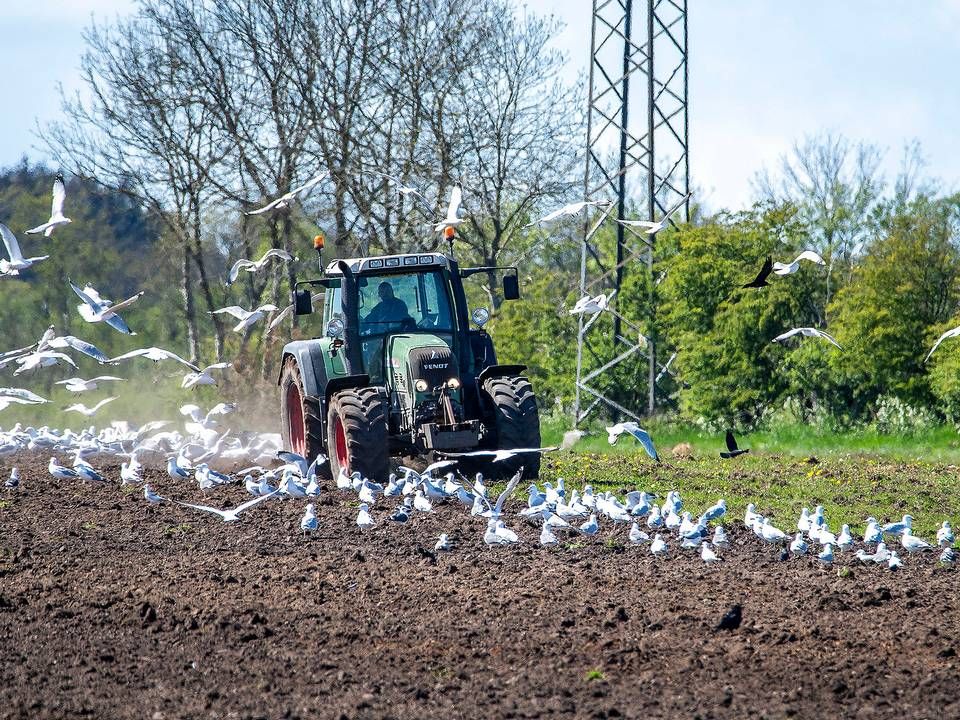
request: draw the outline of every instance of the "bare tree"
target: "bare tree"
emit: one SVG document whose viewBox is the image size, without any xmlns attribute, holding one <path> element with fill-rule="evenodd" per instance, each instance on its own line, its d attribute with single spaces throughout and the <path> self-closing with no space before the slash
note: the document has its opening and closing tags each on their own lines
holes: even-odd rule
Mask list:
<svg viewBox="0 0 960 720">
<path fill-rule="evenodd" d="M 62 119 L 40 132 L 58 163 L 76 173 L 125 192 L 143 201 L 178 241 L 183 253 L 181 264 L 181 289 L 191 357 L 199 358 L 201 336 L 194 292 L 193 270 L 197 273 L 202 297 L 210 311 L 216 307 L 204 259 L 202 209 L 209 192 L 209 178 L 214 167 L 230 152 L 230 141 L 219 134 L 208 111 L 184 81 L 184 58 L 154 24 L 139 16 L 110 28 L 93 26 L 86 32 L 87 50 L 82 61 L 82 74 L 91 98 L 88 102 L 78 96 L 62 99 Z M 214 316 L 215 355 L 222 356 L 223 328 Z"/>
<path fill-rule="evenodd" d="M 808 138 L 802 143 L 795 144 L 790 155 L 781 156 L 779 176 L 774 176 L 766 169 L 755 177 L 754 184 L 761 197 L 778 202 L 792 202 L 799 208 L 801 218 L 810 230 L 814 246 L 828 264 L 823 316 L 832 296 L 832 282 L 835 273 L 839 272 L 844 283 L 848 282 L 856 257 L 861 250 L 871 231 L 870 215 L 881 196 L 884 184 L 878 170 L 883 155 L 876 146 L 864 143 L 852 143 L 842 136 L 826 133 Z"/>
</svg>

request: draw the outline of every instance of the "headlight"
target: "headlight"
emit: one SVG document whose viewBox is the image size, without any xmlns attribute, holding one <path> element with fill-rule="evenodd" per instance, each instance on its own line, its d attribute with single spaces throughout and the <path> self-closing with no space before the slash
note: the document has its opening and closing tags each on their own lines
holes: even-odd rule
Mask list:
<svg viewBox="0 0 960 720">
<path fill-rule="evenodd" d="M 458 378 L 451 378 L 445 383 L 449 389 L 455 390 L 459 388 L 461 384 Z"/>
<path fill-rule="evenodd" d="M 425 392 L 429 389 L 429 385 L 425 380 L 421 379 L 416 381 L 415 386 L 416 391 L 421 392 Z"/>
<path fill-rule="evenodd" d="M 327 323 L 326 333 L 328 337 L 336 339 L 341 338 L 344 332 L 345 328 L 344 322 L 338 318 L 333 318 Z"/>
</svg>

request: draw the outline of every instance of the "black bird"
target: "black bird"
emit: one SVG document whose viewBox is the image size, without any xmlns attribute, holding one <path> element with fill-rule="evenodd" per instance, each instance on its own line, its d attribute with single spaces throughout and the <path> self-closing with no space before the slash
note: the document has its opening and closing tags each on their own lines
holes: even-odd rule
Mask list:
<svg viewBox="0 0 960 720">
<path fill-rule="evenodd" d="M 736 604 L 725 614 L 717 626 L 717 630 L 735 630 L 740 626 L 742 618 L 742 608 L 740 604 Z"/>
<path fill-rule="evenodd" d="M 742 286 L 744 288 L 759 288 L 767 286 L 766 278 L 769 276 L 772 271 L 772 256 L 768 256 L 760 272 L 754 280 Z"/>
<path fill-rule="evenodd" d="M 734 458 L 738 456 L 749 452 L 749 449 L 740 449 L 737 444 L 736 440 L 731 429 L 726 430 L 726 442 L 727 452 L 720 451 L 720 457 L 726 459 Z"/>
</svg>

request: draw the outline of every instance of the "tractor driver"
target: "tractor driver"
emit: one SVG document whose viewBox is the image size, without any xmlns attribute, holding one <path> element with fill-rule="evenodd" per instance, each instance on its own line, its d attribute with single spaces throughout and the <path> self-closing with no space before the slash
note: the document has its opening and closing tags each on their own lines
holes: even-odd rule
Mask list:
<svg viewBox="0 0 960 720">
<path fill-rule="evenodd" d="M 410 317 L 406 304 L 394 295 L 393 286 L 387 281 L 382 281 L 378 287 L 378 294 L 380 301 L 363 320 L 367 323 L 374 323 L 382 327 L 372 328 L 374 332 L 385 329 L 383 325 L 402 322 Z"/>
</svg>

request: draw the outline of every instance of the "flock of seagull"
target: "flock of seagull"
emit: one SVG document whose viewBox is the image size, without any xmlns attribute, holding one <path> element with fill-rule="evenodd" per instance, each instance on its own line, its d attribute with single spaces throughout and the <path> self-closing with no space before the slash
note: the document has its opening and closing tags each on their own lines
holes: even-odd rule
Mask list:
<svg viewBox="0 0 960 720">
<path fill-rule="evenodd" d="M 218 439 L 211 447 L 186 440 L 174 431 L 159 432 L 162 422 L 135 430 L 118 426 L 97 435 L 92 430 L 76 435 L 26 428 L 0 434 L 0 457 L 31 449 L 73 454 L 73 464 L 64 465 L 51 455 L 47 472 L 58 479 L 107 484 L 113 482 L 89 463 L 92 458 L 128 458 L 120 467 L 120 485 L 141 485 L 144 501 L 152 505 L 169 504 L 234 522 L 268 500 L 290 499 L 307 501 L 299 527 L 305 536 L 319 530 L 315 504 L 322 492 L 337 492 L 358 503 L 355 523 L 364 532 L 382 523 L 401 526 L 418 514 L 431 514 L 439 504 L 460 507 L 484 527 L 478 538 L 489 547 L 520 544 L 518 532 L 507 526 L 507 507 L 522 477 L 522 467 L 494 500 L 480 472 L 471 483 L 454 472 L 457 459 L 444 459 L 420 471 L 402 466 L 382 484 L 341 469 L 332 487 L 323 488 L 320 481 L 328 459 L 320 454 L 313 461 L 291 452 L 278 450 L 279 438 L 261 436 L 245 446 L 237 440 L 223 444 L 229 432 L 217 437 L 213 417 L 230 411 L 220 406 L 204 415 L 197 406 L 184 406 L 182 413 L 191 418 L 186 431 L 211 430 Z M 557 483 L 529 484 L 525 505 L 508 517 L 540 527 L 540 546 L 570 544 L 582 537 L 598 536 L 606 526 L 612 538 L 622 527 L 631 546 L 647 546 L 653 557 L 668 558 L 676 547 L 681 553 L 697 551 L 704 564 L 718 563 L 732 548 L 726 527 L 727 505 L 723 498 L 696 516 L 686 508 L 678 490 L 669 491 L 660 505 L 652 493 L 633 489 L 621 498 L 611 492 L 595 492 L 590 485 L 568 493 L 562 477 Z M 908 556 L 939 551 L 939 563 L 952 566 L 957 560 L 951 522 L 944 520 L 932 544 L 914 535 L 911 515 L 904 515 L 901 521 L 883 525 L 870 516 L 860 540 L 845 523 L 837 534 L 831 531 L 822 506 L 803 508 L 794 529 L 782 530 L 748 504 L 742 522 L 762 544 L 776 548 L 780 561 L 811 554 L 821 566 L 833 566 L 838 553 L 864 564 L 882 564 L 895 571 L 905 562 L 891 543 L 896 542 Z M 228 509 L 158 495 L 143 478 L 140 456 L 166 455 L 167 476 L 177 481 L 194 482 L 205 492 L 242 482 L 251 499 Z M 258 463 L 229 474 L 213 469 L 209 463 L 227 457 L 235 461 L 253 458 L 265 464 L 283 463 L 271 470 Z M 456 545 L 446 532 L 435 542 L 435 551 L 452 551 Z M 5 484 L 6 490 L 17 490 L 23 482 L 16 466 Z"/>
</svg>

